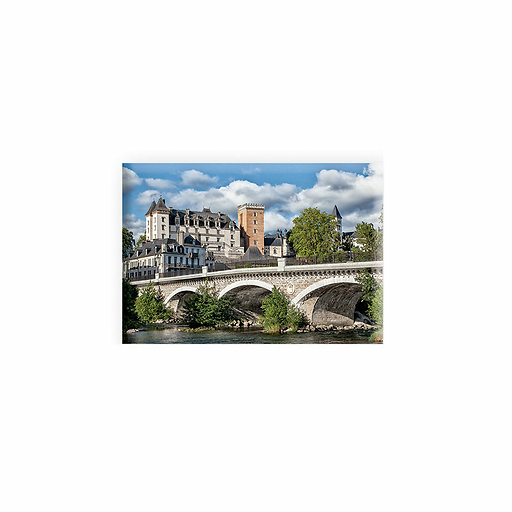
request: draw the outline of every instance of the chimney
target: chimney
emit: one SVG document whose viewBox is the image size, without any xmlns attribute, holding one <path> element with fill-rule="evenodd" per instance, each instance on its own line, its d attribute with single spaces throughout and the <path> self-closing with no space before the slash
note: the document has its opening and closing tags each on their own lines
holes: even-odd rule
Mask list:
<svg viewBox="0 0 512 512">
<path fill-rule="evenodd" d="M 179 245 L 184 245 L 184 233 L 183 231 L 179 231 L 177 235 L 177 241 Z"/>
</svg>

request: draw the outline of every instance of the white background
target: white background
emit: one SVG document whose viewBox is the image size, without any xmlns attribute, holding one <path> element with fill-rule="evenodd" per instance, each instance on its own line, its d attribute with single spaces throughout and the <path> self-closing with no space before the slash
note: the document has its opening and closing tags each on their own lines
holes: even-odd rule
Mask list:
<svg viewBox="0 0 512 512">
<path fill-rule="evenodd" d="M 0 18 L 3 55 L 2 104 L 2 294 L 2 476 L 1 509 L 8 511 L 381 511 L 511 510 L 510 493 L 510 212 L 510 30 L 504 2 L 349 2 L 221 1 L 211 2 L 10 2 Z M 380 346 L 124 346 L 120 344 L 121 162 L 340 162 L 381 156 L 385 166 L 385 343 Z"/>
</svg>

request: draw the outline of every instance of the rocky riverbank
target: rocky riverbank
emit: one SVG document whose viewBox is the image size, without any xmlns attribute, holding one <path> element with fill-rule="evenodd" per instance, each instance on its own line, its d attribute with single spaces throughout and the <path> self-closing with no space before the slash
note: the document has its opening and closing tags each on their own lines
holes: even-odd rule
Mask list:
<svg viewBox="0 0 512 512">
<path fill-rule="evenodd" d="M 329 325 L 308 325 L 304 327 L 297 330 L 298 333 L 311 332 L 333 331 L 356 330 L 377 330 L 379 327 L 362 322 L 357 321 L 350 325 L 341 326 Z"/>
</svg>

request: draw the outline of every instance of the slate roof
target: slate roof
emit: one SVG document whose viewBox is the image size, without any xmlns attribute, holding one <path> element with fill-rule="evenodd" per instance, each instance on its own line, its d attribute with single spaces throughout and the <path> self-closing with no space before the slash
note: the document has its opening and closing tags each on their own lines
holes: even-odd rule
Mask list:
<svg viewBox="0 0 512 512">
<path fill-rule="evenodd" d="M 258 248 L 253 246 L 250 246 L 245 253 L 241 259 L 241 260 L 246 261 L 265 260 L 263 259 L 268 260 L 262 254 Z"/>
<path fill-rule="evenodd" d="M 153 200 L 149 208 L 147 213 L 145 214 L 146 216 L 152 213 L 154 210 L 156 206 L 156 204 L 154 200 Z"/>
<path fill-rule="evenodd" d="M 161 196 L 160 197 L 156 206 L 154 209 L 154 211 L 164 212 L 168 212 L 169 210 L 169 209 L 165 204 L 165 200 L 163 200 Z"/>
<path fill-rule="evenodd" d="M 283 244 L 283 240 L 281 237 L 277 237 L 277 236 L 272 235 L 270 236 L 265 236 L 264 241 L 264 245 L 265 247 L 270 246 L 282 246 Z"/>
<path fill-rule="evenodd" d="M 233 223 L 234 228 L 238 229 L 236 222 L 231 219 L 228 215 L 220 212 L 215 213 L 211 212 L 209 208 L 204 208 L 202 212 L 189 210 L 190 227 L 195 227 L 194 220 L 198 218 L 198 227 L 205 227 L 205 222 L 209 217 L 210 221 L 210 227 L 215 228 L 215 221 L 220 220 L 220 229 L 229 229 L 231 223 Z M 180 225 L 184 225 L 184 220 L 187 214 L 186 210 L 182 210 L 171 208 L 169 211 L 169 218 L 171 225 L 175 224 L 176 215 L 180 217 Z"/>
<path fill-rule="evenodd" d="M 336 219 L 340 219 L 343 217 L 340 214 L 338 209 L 336 205 L 335 205 L 332 213 L 335 217 Z"/>
<path fill-rule="evenodd" d="M 176 239 L 166 238 L 164 239 L 156 239 L 152 241 L 146 241 L 141 243 L 138 247 L 131 251 L 126 259 L 130 260 L 148 256 L 153 256 L 161 254 L 161 244 L 172 245 L 179 245 Z M 184 238 L 184 245 L 201 246 L 200 242 L 196 239 L 190 235 Z"/>
</svg>

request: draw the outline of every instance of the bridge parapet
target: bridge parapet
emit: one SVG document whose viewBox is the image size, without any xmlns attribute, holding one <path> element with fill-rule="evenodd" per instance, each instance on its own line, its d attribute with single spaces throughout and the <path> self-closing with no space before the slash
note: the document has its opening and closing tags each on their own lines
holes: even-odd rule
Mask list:
<svg viewBox="0 0 512 512">
<path fill-rule="evenodd" d="M 132 283 L 136 286 L 145 288 L 150 282 L 162 285 L 167 283 L 189 281 L 187 280 L 198 281 L 204 280 L 205 276 L 213 282 L 214 279 L 235 276 L 244 276 L 257 274 L 264 276 L 272 276 L 280 273 L 297 274 L 303 274 L 313 272 L 331 272 L 341 271 L 346 275 L 352 274 L 356 275 L 362 270 L 370 270 L 375 274 L 377 278 L 382 278 L 383 261 L 374 261 L 372 262 L 329 263 L 325 264 L 297 265 L 281 265 L 277 267 L 257 267 L 245 268 L 207 272 L 204 271 L 199 274 L 192 274 L 168 277 L 160 277 L 156 279 L 148 280 L 142 280 Z"/>
</svg>

